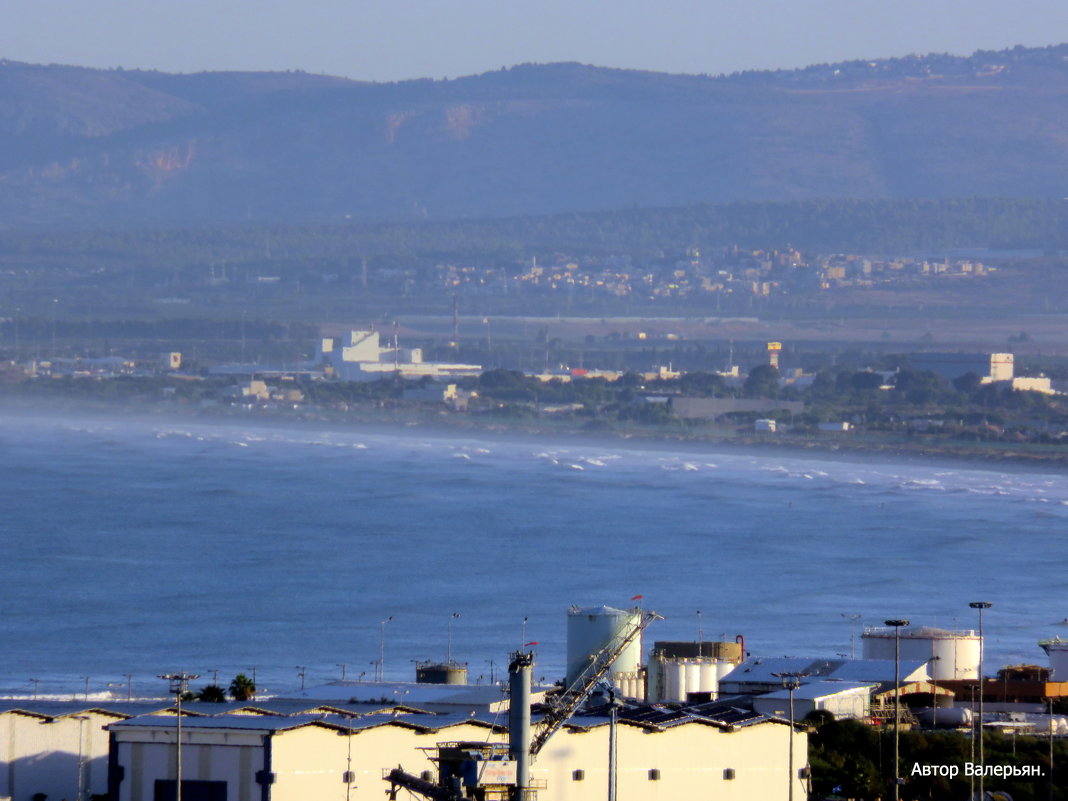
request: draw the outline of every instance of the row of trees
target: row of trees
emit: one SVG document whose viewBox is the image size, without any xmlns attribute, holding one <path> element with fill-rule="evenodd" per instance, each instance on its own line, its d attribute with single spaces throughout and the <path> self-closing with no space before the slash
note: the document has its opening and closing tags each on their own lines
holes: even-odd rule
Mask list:
<svg viewBox="0 0 1068 801">
<path fill-rule="evenodd" d="M 234 677 L 227 690 L 217 684 L 206 685 L 195 692 L 186 692 L 184 700 L 217 703 L 224 703 L 227 699 L 227 693 L 232 700 L 239 701 L 247 701 L 255 699 L 256 686 L 252 679 L 243 673 L 239 673 Z"/>
<path fill-rule="evenodd" d="M 886 407 L 946 405 L 970 405 L 993 410 L 1038 412 L 1065 411 L 1060 401 L 1039 393 L 1013 391 L 1003 385 L 983 384 L 976 373 L 968 373 L 950 382 L 933 372 L 906 368 L 881 372 L 846 368 L 821 370 L 807 387 L 781 386 L 781 373 L 774 367 L 764 363 L 752 369 L 741 386 L 733 386 L 721 375 L 698 371 L 686 373 L 676 380 L 646 381 L 637 373 L 627 373 L 615 382 L 597 379 L 545 383 L 514 370 L 498 369 L 485 371 L 479 378 L 466 380 L 467 388 L 477 389 L 483 397 L 501 401 L 554 403 L 575 402 L 593 405 L 614 402 L 631 402 L 639 391 L 691 397 L 738 397 L 801 400 L 811 404 L 863 408 L 874 404 Z"/>
</svg>

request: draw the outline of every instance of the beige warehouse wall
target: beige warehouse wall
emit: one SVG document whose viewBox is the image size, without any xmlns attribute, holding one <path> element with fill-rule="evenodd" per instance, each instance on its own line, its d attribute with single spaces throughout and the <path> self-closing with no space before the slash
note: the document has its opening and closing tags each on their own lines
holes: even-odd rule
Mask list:
<svg viewBox="0 0 1068 801">
<path fill-rule="evenodd" d="M 617 728 L 617 788 L 619 801 L 662 801 L 696 797 L 726 801 L 757 799 L 768 801 L 788 798 L 788 750 L 789 729 L 787 725 L 765 724 L 727 733 L 710 725 L 692 723 L 655 733 L 624 723 Z M 606 796 L 608 781 L 608 726 L 602 726 L 587 732 L 564 730 L 551 739 L 531 772 L 533 778 L 545 781 L 548 789 L 539 795 L 539 801 L 601 801 Z M 794 734 L 795 770 L 806 766 L 807 735 Z M 795 778 L 795 795 L 804 797 L 804 781 Z M 583 781 L 573 780 L 575 768 L 584 770 Z M 735 779 L 724 779 L 727 768 L 734 769 Z M 660 770 L 658 780 L 650 779 L 650 770 Z"/>
<path fill-rule="evenodd" d="M 477 724 L 461 724 L 430 734 L 399 725 L 385 725 L 363 730 L 349 736 L 320 727 L 307 727 L 277 734 L 272 745 L 272 763 L 276 778 L 271 801 L 306 801 L 309 797 L 321 801 L 381 801 L 389 785 L 383 778 L 384 772 L 400 765 L 408 772 L 417 776 L 429 769 L 437 778 L 437 768 L 422 748 L 433 749 L 439 742 L 452 741 L 504 742 L 506 737 Z M 354 775 L 354 784 L 348 788 L 343 779 L 349 760 L 350 739 L 351 743 L 351 769 Z"/>
<path fill-rule="evenodd" d="M 0 713 L 0 797 L 28 798 L 39 792 L 47 794 L 50 799 L 78 798 L 78 762 L 81 753 L 83 786 L 88 793 L 101 794 L 107 791 L 108 734 L 102 727 L 116 721 L 117 717 L 90 711 L 79 713 L 85 720 L 72 716 L 48 719 L 11 711 Z"/>
</svg>

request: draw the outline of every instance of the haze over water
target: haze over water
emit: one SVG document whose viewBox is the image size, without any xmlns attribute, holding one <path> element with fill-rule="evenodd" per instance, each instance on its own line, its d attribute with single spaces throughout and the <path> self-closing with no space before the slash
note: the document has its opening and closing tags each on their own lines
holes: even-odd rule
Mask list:
<svg viewBox="0 0 1068 801">
<path fill-rule="evenodd" d="M 978 623 L 967 602 L 987 599 L 988 670 L 1009 662 L 1047 663 L 1035 640 L 1068 632 L 1068 572 L 1065 567 L 1068 479 L 1060 474 L 963 469 L 927 461 L 856 461 L 684 447 L 448 437 L 414 429 L 392 432 L 184 422 L 71 421 L 6 417 L 0 421 L 0 694 L 30 694 L 34 677 L 42 695 L 80 692 L 88 675 L 92 693 L 132 672 L 136 692 L 163 693 L 157 673 L 185 669 L 208 679 L 217 668 L 221 683 L 256 666 L 260 687 L 277 694 L 298 686 L 296 665 L 307 666 L 308 684 L 339 678 L 343 662 L 349 679 L 373 677 L 385 618 L 386 678 L 412 680 L 415 660 L 446 658 L 448 617 L 454 612 L 452 656 L 469 664 L 471 681 L 497 673 L 525 637 L 538 642 L 536 675 L 553 681 L 563 672 L 567 609 L 571 604 L 628 606 L 635 595 L 667 618 L 651 627 L 646 639 L 744 638 L 753 655 L 833 656 L 850 652 L 850 626 L 841 613 L 862 613 L 864 625 L 904 616 L 919 624 L 974 628 Z"/>
</svg>

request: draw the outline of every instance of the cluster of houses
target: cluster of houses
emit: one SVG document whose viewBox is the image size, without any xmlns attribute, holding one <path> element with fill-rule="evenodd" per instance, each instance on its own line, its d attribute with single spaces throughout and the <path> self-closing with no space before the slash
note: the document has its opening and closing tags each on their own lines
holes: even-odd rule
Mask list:
<svg viewBox="0 0 1068 801">
<path fill-rule="evenodd" d="M 842 287 L 865 287 L 943 277 L 962 279 L 984 277 L 996 269 L 970 259 L 930 259 L 907 257 L 882 258 L 853 254 L 823 254 L 808 256 L 793 248 L 765 250 L 732 246 L 710 251 L 690 248 L 676 261 L 639 265 L 627 257 L 614 256 L 582 262 L 562 254 L 547 263 L 533 258 L 516 269 L 486 266 L 443 264 L 436 267 L 436 282 L 446 290 L 474 293 L 513 294 L 525 292 L 580 292 L 590 296 L 621 297 L 674 298 L 715 294 L 764 296 L 816 292 Z"/>
</svg>

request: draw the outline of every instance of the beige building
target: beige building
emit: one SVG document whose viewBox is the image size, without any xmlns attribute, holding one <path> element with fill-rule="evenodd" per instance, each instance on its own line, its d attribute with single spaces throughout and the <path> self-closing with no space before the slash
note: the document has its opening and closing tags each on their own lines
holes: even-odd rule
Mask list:
<svg viewBox="0 0 1068 801">
<path fill-rule="evenodd" d="M 109 739 L 105 726 L 125 718 L 123 714 L 95 708 L 79 708 L 71 704 L 47 703 L 25 704 L 32 709 L 10 708 L 0 711 L 0 798 L 15 801 L 31 801 L 39 793 L 51 800 L 86 798 L 107 792 Z"/>
<path fill-rule="evenodd" d="M 438 742 L 507 742 L 507 731 L 493 719 L 448 715 L 370 715 L 360 718 L 295 716 L 286 718 L 231 715 L 183 720 L 183 797 L 184 801 L 380 801 L 389 785 L 382 778 L 388 770 L 401 765 L 407 773 L 435 780 L 438 774 L 431 757 Z M 807 734 L 791 732 L 785 721 L 731 710 L 725 718 L 645 707 L 618 724 L 618 801 L 653 801 L 691 797 L 727 801 L 787 799 L 789 746 L 793 745 L 795 795 L 804 798 Z M 608 720 L 580 717 L 554 735 L 531 767 L 539 801 L 602 801 L 608 782 Z M 175 718 L 141 717 L 111 725 L 113 770 L 112 797 L 116 801 L 157 801 L 173 791 L 176 765 Z"/>
</svg>

